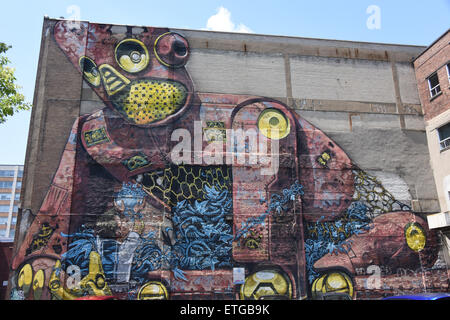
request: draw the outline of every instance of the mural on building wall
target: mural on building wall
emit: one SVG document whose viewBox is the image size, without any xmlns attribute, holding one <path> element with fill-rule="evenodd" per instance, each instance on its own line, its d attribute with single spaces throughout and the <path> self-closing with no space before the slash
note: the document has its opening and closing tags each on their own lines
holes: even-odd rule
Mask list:
<svg viewBox="0 0 450 320">
<path fill-rule="evenodd" d="M 55 175 L 43 202 L 16 253 L 13 263 L 11 299 L 74 299 L 88 295 L 117 295 L 124 299 L 213 299 L 306 298 L 319 299 L 328 294 L 346 294 L 352 298 L 378 297 L 401 290 L 423 291 L 423 274 L 427 274 L 427 290 L 448 288 L 447 272 L 436 267 L 439 249 L 437 236 L 429 230 L 425 219 L 411 212 L 409 205 L 400 202 L 372 175 L 359 168 L 334 141 L 281 102 L 261 97 L 197 92 L 186 67 L 190 54 L 188 41 L 181 35 L 162 28 L 127 28 L 126 33 L 112 33 L 113 26 L 83 23 L 77 29 L 63 20 L 54 25 L 53 37 L 59 47 L 106 106 L 92 114 L 80 116 L 74 123 Z M 244 267 L 246 282 L 237 284 L 234 271 Z"/>
</svg>

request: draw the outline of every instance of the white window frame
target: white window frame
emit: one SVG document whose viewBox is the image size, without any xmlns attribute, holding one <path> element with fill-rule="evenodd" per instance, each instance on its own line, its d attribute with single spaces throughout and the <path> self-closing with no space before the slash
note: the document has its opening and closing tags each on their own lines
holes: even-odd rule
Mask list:
<svg viewBox="0 0 450 320">
<path fill-rule="evenodd" d="M 441 141 L 440 142 L 440 150 L 442 151 L 450 148 L 450 137 Z"/>
<path fill-rule="evenodd" d="M 445 126 L 450 124 L 450 123 L 446 123 L 448 124 L 443 125 L 438 128 L 437 129 L 438 137 L 440 145 L 440 151 L 444 151 L 445 150 L 450 149 L 450 137 L 444 138 L 446 139 L 441 139 L 441 138 L 440 134 L 439 129 Z"/>
<path fill-rule="evenodd" d="M 427 78 L 428 85 L 430 93 L 431 98 L 432 98 L 438 95 L 441 91 L 439 79 L 437 72 L 438 71 L 436 71 L 428 77 Z M 438 82 L 437 86 L 431 87 L 430 78 L 434 76 L 435 75 L 436 75 Z M 435 91 L 434 95 L 433 92 L 433 91 Z M 436 90 L 438 89 L 439 91 Z"/>
</svg>

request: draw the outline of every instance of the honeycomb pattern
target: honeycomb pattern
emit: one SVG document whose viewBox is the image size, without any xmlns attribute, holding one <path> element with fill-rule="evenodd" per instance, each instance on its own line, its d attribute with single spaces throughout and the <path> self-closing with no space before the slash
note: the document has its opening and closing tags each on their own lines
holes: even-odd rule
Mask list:
<svg viewBox="0 0 450 320">
<path fill-rule="evenodd" d="M 355 192 L 352 200 L 361 202 L 368 207 L 369 215 L 373 218 L 383 213 L 400 210 L 409 210 L 410 208 L 406 205 L 396 200 L 390 192 L 384 188 L 382 184 L 373 176 L 361 170 L 354 170 Z"/>
<path fill-rule="evenodd" d="M 376 177 L 369 174 L 361 170 L 353 170 L 355 186 L 355 191 L 353 197 L 353 202 L 349 207 L 346 213 L 342 218 L 334 221 L 319 221 L 312 223 L 306 225 L 308 238 L 318 240 L 322 240 L 326 239 L 334 243 L 338 243 L 350 237 L 355 233 L 355 229 L 365 229 L 370 221 L 381 214 L 393 211 L 404 210 L 411 210 L 408 206 L 395 199 L 391 193 L 383 187 Z"/>
<path fill-rule="evenodd" d="M 125 90 L 119 94 L 113 100 L 114 105 L 123 115 L 136 124 L 147 124 L 162 120 L 179 110 L 185 103 L 187 95 L 187 89 L 180 83 L 169 80 L 165 81 L 142 79 L 134 82 Z"/>
<path fill-rule="evenodd" d="M 215 189 L 232 191 L 231 188 L 232 183 L 231 174 L 231 169 L 225 166 L 221 167 L 179 166 L 174 165 L 162 171 L 145 173 L 142 184 L 146 191 L 156 196 L 170 206 L 174 206 L 179 202 L 185 200 L 194 200 L 203 201 L 205 186 L 210 188 L 215 186 Z"/>
</svg>

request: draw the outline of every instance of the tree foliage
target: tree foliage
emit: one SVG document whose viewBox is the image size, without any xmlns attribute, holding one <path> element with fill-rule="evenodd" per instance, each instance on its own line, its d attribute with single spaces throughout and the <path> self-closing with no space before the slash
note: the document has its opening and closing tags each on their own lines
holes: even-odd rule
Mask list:
<svg viewBox="0 0 450 320">
<path fill-rule="evenodd" d="M 12 47 L 0 42 L 0 124 L 6 121 L 6 118 L 21 110 L 29 110 L 32 104 L 25 102 L 25 96 L 18 91 L 21 89 L 15 82 L 16 80 L 14 73 L 15 69 L 8 66 L 10 62 L 8 58 L 6 57 L 5 52 Z"/>
</svg>

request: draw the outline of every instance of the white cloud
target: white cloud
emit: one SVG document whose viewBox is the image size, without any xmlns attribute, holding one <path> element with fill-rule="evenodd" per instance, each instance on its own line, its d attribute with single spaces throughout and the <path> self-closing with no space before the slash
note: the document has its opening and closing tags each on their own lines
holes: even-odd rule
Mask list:
<svg viewBox="0 0 450 320">
<path fill-rule="evenodd" d="M 220 7 L 215 15 L 213 15 L 207 20 L 206 30 L 217 31 L 231 32 L 250 33 L 254 33 L 251 29 L 244 24 L 240 23 L 236 26 L 231 19 L 231 12 L 227 9 L 223 7 Z"/>
</svg>

